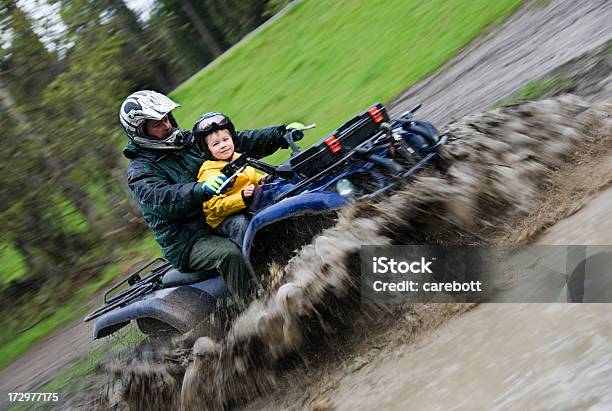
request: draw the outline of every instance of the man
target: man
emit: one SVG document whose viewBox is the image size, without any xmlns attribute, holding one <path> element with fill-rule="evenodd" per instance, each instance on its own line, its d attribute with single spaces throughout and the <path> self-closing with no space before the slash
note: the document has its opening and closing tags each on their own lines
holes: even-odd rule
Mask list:
<svg viewBox="0 0 612 411">
<path fill-rule="evenodd" d="M 247 303 L 251 297 L 249 282 L 250 274 L 242 259 L 241 251 L 230 239 L 217 236 L 205 222 L 202 203 L 211 199 L 226 177 L 215 177 L 202 182 L 196 182 L 198 171 L 203 162 L 207 159 L 197 138 L 190 132 L 179 128 L 171 112 L 179 105 L 164 95 L 153 91 L 146 90 L 133 93 L 125 99 L 120 110 L 120 120 L 123 128 L 130 140 L 122 153 L 129 159 L 127 175 L 129 187 L 166 258 L 178 271 L 189 272 L 214 270 L 221 273 L 233 298 L 242 303 Z M 285 125 L 236 133 L 236 146 L 239 151 L 253 157 L 260 158 L 271 154 L 280 148 L 288 148 L 283 137 L 286 132 Z M 293 135 L 299 140 L 303 135 L 299 132 Z"/>
</svg>

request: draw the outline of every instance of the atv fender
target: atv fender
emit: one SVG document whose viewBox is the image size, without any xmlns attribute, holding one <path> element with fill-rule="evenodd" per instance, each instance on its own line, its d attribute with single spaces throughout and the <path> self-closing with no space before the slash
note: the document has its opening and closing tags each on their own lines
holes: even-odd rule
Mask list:
<svg viewBox="0 0 612 411">
<path fill-rule="evenodd" d="M 247 264 L 252 271 L 249 255 L 253 239 L 258 231 L 265 226 L 287 218 L 307 214 L 314 214 L 334 210 L 340 208 L 348 203 L 348 199 L 335 192 L 327 191 L 325 192 L 318 192 L 304 193 L 297 196 L 286 198 L 279 202 L 265 209 L 253 217 L 245 234 L 242 247 L 243 256 Z"/>
<path fill-rule="evenodd" d="M 217 299 L 225 297 L 226 293 L 225 283 L 221 277 L 217 276 L 194 284 L 161 289 L 146 296 L 142 299 L 133 303 L 105 314 L 96 320 L 93 329 L 93 335 L 94 339 L 102 338 L 129 324 L 130 321 L 144 318 L 157 320 L 172 327 L 182 334 L 189 331 L 216 309 Z"/>
</svg>

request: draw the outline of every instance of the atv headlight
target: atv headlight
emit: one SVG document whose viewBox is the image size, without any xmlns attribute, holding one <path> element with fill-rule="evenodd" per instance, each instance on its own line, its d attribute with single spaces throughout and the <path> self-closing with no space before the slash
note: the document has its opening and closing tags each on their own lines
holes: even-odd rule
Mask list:
<svg viewBox="0 0 612 411">
<path fill-rule="evenodd" d="M 342 178 L 336 182 L 336 189 L 339 194 L 343 197 L 350 197 L 353 195 L 354 191 L 354 186 L 348 179 L 344 178 Z"/>
</svg>

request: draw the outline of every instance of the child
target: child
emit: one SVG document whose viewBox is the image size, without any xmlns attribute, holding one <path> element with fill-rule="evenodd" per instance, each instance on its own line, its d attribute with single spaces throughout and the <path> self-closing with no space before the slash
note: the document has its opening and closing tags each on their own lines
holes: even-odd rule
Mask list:
<svg viewBox="0 0 612 411">
<path fill-rule="evenodd" d="M 241 248 L 249 221 L 244 211 L 252 201 L 256 186 L 265 175 L 256 172 L 254 168 L 249 166 L 236 176 L 232 186 L 223 194 L 215 197 L 204 203 L 204 210 L 207 223 L 221 235 L 228 237 Z M 201 139 L 201 147 L 207 157 L 215 159 L 205 161 L 198 172 L 198 181 L 204 181 L 211 177 L 221 175 L 221 169 L 230 161 L 238 158 L 241 154 L 234 152 L 234 144 L 235 130 L 233 125 L 227 117 L 219 113 L 208 113 L 200 117 L 196 123 L 193 130 Z"/>
</svg>

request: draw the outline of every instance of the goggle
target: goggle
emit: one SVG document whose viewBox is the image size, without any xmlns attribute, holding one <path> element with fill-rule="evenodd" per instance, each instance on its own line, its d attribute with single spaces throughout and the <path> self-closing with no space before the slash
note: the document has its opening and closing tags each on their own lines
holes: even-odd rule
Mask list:
<svg viewBox="0 0 612 411">
<path fill-rule="evenodd" d="M 204 134 L 223 127 L 229 123 L 229 119 L 225 116 L 221 114 L 215 114 L 215 115 L 198 120 L 195 126 L 196 133 L 200 133 Z"/>
</svg>

